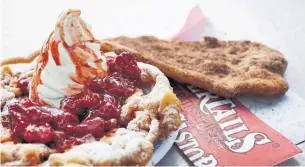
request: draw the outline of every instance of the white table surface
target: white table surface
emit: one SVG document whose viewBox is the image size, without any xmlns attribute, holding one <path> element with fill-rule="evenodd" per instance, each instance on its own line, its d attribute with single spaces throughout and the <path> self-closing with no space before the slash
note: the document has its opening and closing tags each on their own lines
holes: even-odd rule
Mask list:
<svg viewBox="0 0 305 167">
<path fill-rule="evenodd" d="M 249 39 L 264 43 L 271 47 L 279 50 L 285 55 L 288 60 L 288 67 L 285 77 L 288 81 L 290 85 L 290 90 L 287 96 L 281 97 L 288 100 L 289 104 L 295 106 L 300 106 L 293 109 L 288 107 L 287 103 L 277 99 L 271 99 L 273 103 L 259 106 L 265 108 L 272 107 L 276 109 L 280 107 L 285 111 L 279 113 L 267 111 L 256 112 L 257 106 L 252 106 L 249 101 L 257 99 L 252 97 L 243 97 L 242 101 L 247 106 L 251 108 L 259 118 L 297 144 L 305 140 L 305 103 L 303 103 L 305 99 L 305 80 L 304 76 L 305 70 L 305 24 L 304 20 L 305 16 L 305 1 L 301 0 L 253 0 L 245 1 L 241 0 L 221 1 L 192 0 L 184 1 L 171 0 L 167 1 L 126 1 L 120 0 L 108 1 L 100 0 L 96 1 L 92 0 L 88 1 L 80 0 L 55 0 L 51 1 L 35 0 L 2 0 L 0 5 L 1 11 L 1 29 L 2 37 L 0 42 L 1 50 L 1 59 L 9 57 L 25 55 L 39 49 L 44 41 L 52 30 L 56 21 L 58 15 L 64 10 L 70 8 L 78 8 L 82 10 L 82 16 L 86 22 L 92 25 L 94 36 L 99 39 L 121 35 L 135 36 L 142 35 L 154 35 L 160 38 L 167 39 L 177 32 L 183 25 L 189 11 L 197 4 L 199 5 L 205 15 L 212 23 L 215 28 L 217 33 L 213 34 L 222 39 Z M 174 146 L 158 165 L 189 165 L 177 147 Z M 303 153 L 290 160 L 283 163 L 280 165 L 305 165 Z M 304 143 L 299 145 L 305 152 Z M 270 99 L 263 100 L 269 102 Z"/>
</svg>

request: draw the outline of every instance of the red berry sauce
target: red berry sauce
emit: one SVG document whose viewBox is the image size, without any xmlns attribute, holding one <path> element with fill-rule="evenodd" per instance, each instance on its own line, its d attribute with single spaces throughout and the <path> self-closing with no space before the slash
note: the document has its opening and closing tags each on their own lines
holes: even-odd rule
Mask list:
<svg viewBox="0 0 305 167">
<path fill-rule="evenodd" d="M 134 56 L 124 51 L 115 58 L 109 60 L 107 63 L 109 67 L 108 75 L 105 77 L 96 77 L 91 79 L 87 84 L 81 93 L 64 98 L 60 104 L 60 108 L 38 105 L 31 102 L 28 97 L 23 97 L 14 102 L 8 104 L 8 112 L 6 115 L 2 114 L 3 126 L 11 129 L 12 133 L 12 137 L 15 142 L 44 143 L 55 148 L 60 152 L 72 146 L 87 142 L 93 141 L 103 136 L 105 132 L 120 127 L 119 117 L 121 107 L 126 98 L 133 94 L 140 81 L 140 76 L 141 72 L 136 63 Z M 22 89 L 24 93 L 28 92 L 28 80 L 20 80 L 17 85 Z"/>
<path fill-rule="evenodd" d="M 21 89 L 21 90 L 24 95 L 28 94 L 29 90 L 29 83 L 31 79 L 29 76 L 28 78 L 24 78 L 17 81 L 17 87 Z"/>
</svg>

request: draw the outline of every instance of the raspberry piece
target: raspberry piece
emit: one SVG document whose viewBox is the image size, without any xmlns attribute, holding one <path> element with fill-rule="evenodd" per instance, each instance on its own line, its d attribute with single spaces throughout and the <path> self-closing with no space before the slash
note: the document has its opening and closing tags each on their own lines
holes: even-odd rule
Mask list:
<svg viewBox="0 0 305 167">
<path fill-rule="evenodd" d="M 24 138 L 27 142 L 31 142 L 46 143 L 51 141 L 53 136 L 53 131 L 51 126 L 47 123 L 38 125 L 32 124 L 28 125 L 26 129 L 25 130 L 24 134 Z"/>
<path fill-rule="evenodd" d="M 77 115 L 78 115 L 85 111 L 85 108 L 91 107 L 98 103 L 100 100 L 100 95 L 96 93 L 94 93 L 89 90 L 85 90 L 85 91 L 78 94 L 67 97 L 65 97 L 62 101 L 61 99 L 60 108 L 67 112 L 71 112 Z"/>
<path fill-rule="evenodd" d="M 33 106 L 25 109 L 24 110 L 23 114 L 27 116 L 29 121 L 30 120 L 32 121 L 30 122 L 44 123 L 42 122 L 48 123 L 52 121 L 53 119 L 53 118 L 52 114 L 45 110 L 44 108 L 40 107 Z"/>
<path fill-rule="evenodd" d="M 126 52 L 122 52 L 121 54 L 116 57 L 115 64 L 117 64 L 123 71 L 123 73 L 132 78 L 138 80 L 141 78 L 141 72 L 138 66 L 137 65 L 136 61 L 134 57 L 131 53 Z"/>
<path fill-rule="evenodd" d="M 114 105 L 117 105 L 117 101 L 115 97 L 108 94 L 104 94 L 103 97 L 103 102 L 108 102 Z"/>
<path fill-rule="evenodd" d="M 124 79 L 124 85 L 125 89 L 124 92 L 124 96 L 127 97 L 131 96 L 135 91 L 135 87 L 133 82 L 129 81 L 128 79 Z"/>
<path fill-rule="evenodd" d="M 74 137 L 73 136 L 66 140 L 65 143 L 65 147 L 68 148 L 74 145 L 78 145 L 84 143 L 89 143 L 95 141 L 96 141 L 94 136 L 90 134 L 88 134 L 84 135 L 84 136 L 80 138 Z"/>
<path fill-rule="evenodd" d="M 140 80 L 141 76 L 141 72 L 138 66 L 137 65 L 134 55 L 128 52 L 123 52 L 114 58 L 112 57 L 107 57 L 107 64 L 111 73 L 116 73 L 114 72 L 126 74 L 125 75 L 136 80 Z"/>
<path fill-rule="evenodd" d="M 53 140 L 54 142 L 57 147 L 63 145 L 64 142 L 67 136 L 65 132 L 63 131 L 56 131 L 56 129 L 53 133 Z"/>
<path fill-rule="evenodd" d="M 118 77 L 108 76 L 110 77 L 106 77 L 104 80 L 106 87 L 107 92 L 114 95 L 119 96 L 127 97 L 131 95 L 135 92 L 135 88 L 133 84 L 133 82 L 131 82 L 127 79 L 122 78 Z"/>
<path fill-rule="evenodd" d="M 63 147 L 68 148 L 69 148 L 73 146 L 74 145 L 79 144 L 77 142 L 77 138 L 72 136 L 70 137 L 67 139 L 66 139 L 64 144 L 65 146 Z"/>
<path fill-rule="evenodd" d="M 54 129 L 61 130 L 59 129 L 63 130 L 66 129 L 68 125 L 77 125 L 79 122 L 78 117 L 74 114 L 69 112 L 65 112 L 61 110 L 54 108 L 52 113 L 54 118 L 53 119 L 54 121 L 52 123 Z"/>
<path fill-rule="evenodd" d="M 24 97 L 20 99 L 19 102 L 20 103 L 21 103 L 24 108 L 31 107 L 31 106 L 35 106 L 35 105 L 28 97 Z"/>
<path fill-rule="evenodd" d="M 70 124 L 66 126 L 65 131 L 67 134 L 71 135 L 75 132 L 74 131 L 76 125 L 70 125 Z"/>
<path fill-rule="evenodd" d="M 118 73 L 114 73 L 114 74 L 109 75 L 104 78 L 98 77 L 93 78 L 90 82 L 89 81 L 88 88 L 92 91 L 93 91 L 101 93 L 106 93 L 104 92 L 117 96 L 122 96 L 127 97 L 131 95 L 135 92 L 135 88 L 134 83 L 130 81 L 127 79 L 122 78 Z"/>
<path fill-rule="evenodd" d="M 18 103 L 11 103 L 8 107 L 10 113 L 12 112 L 16 112 L 12 114 L 20 113 L 22 115 L 23 119 L 23 120 L 27 120 L 33 122 L 39 122 L 37 123 L 44 122 L 51 122 L 53 118 L 52 119 L 52 115 L 43 108 L 39 106 L 35 106 L 28 100 L 23 99 Z"/>
<path fill-rule="evenodd" d="M 77 115 L 83 112 L 84 110 L 83 106 L 82 105 L 82 101 L 83 93 L 80 93 L 72 96 L 66 97 L 65 98 L 61 100 L 60 104 L 60 108 L 65 111 L 68 112 L 69 112 L 73 113 Z"/>
<path fill-rule="evenodd" d="M 19 113 L 23 113 L 24 111 L 24 110 L 21 103 L 12 103 L 8 105 L 8 109 L 10 113 L 12 111 Z"/>
<path fill-rule="evenodd" d="M 92 92 L 96 92 L 103 93 L 105 89 L 105 84 L 104 86 L 103 78 L 101 77 L 96 77 L 92 78 L 89 82 L 87 86 Z"/>
<path fill-rule="evenodd" d="M 15 135 L 20 136 L 22 137 L 25 130 L 29 124 L 29 123 L 21 119 L 15 119 L 14 122 L 13 121 L 11 127 L 12 133 Z"/>
<path fill-rule="evenodd" d="M 31 82 L 31 78 L 23 78 L 25 79 L 21 79 L 17 81 L 17 87 L 20 88 L 23 93 L 28 93 L 29 91 L 29 85 L 28 87 L 30 80 Z"/>
<path fill-rule="evenodd" d="M 111 130 L 119 127 L 119 125 L 117 119 L 111 119 L 107 121 L 105 121 L 105 130 Z"/>
<path fill-rule="evenodd" d="M 91 107 L 99 103 L 100 99 L 100 95 L 96 93 L 94 93 L 89 90 L 85 90 L 84 95 L 82 98 L 82 106 L 87 107 Z"/>
<path fill-rule="evenodd" d="M 82 123 L 74 127 L 74 133 L 79 136 L 83 136 L 87 134 L 91 134 L 96 137 L 101 137 L 103 136 L 104 128 L 104 120 L 101 118 L 97 117 L 90 120 L 83 121 Z"/>
<path fill-rule="evenodd" d="M 123 79 L 118 77 L 108 76 L 106 77 L 105 77 L 103 81 L 104 81 L 105 86 L 108 93 L 118 96 L 124 95 L 125 88 L 124 87 L 123 83 Z"/>
<path fill-rule="evenodd" d="M 109 56 L 107 58 L 107 62 L 106 62 L 108 67 L 112 67 L 114 65 L 115 61 L 115 58 L 117 57 Z"/>
<path fill-rule="evenodd" d="M 115 72 L 111 74 L 111 76 L 116 77 L 122 77 L 120 73 L 116 72 Z"/>
<path fill-rule="evenodd" d="M 90 120 L 96 117 L 100 117 L 106 120 L 113 118 L 118 118 L 120 114 L 118 109 L 117 109 L 115 105 L 114 105 L 109 102 L 101 102 L 101 103 L 92 108 L 88 110 L 88 114 L 84 120 L 84 121 L 89 120 Z"/>
</svg>

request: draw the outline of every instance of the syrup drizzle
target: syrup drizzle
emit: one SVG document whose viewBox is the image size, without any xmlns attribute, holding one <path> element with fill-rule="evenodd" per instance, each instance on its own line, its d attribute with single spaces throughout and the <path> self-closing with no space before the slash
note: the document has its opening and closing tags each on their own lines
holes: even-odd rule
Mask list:
<svg viewBox="0 0 305 167">
<path fill-rule="evenodd" d="M 42 70 L 44 69 L 48 61 L 48 54 L 49 46 L 48 44 L 52 36 L 53 36 L 53 31 L 48 38 L 47 42 L 46 43 L 45 48 L 42 48 L 41 53 L 42 53 L 38 60 L 38 62 L 35 69 L 35 73 L 34 73 L 32 82 L 31 87 L 30 99 L 34 102 L 40 104 L 45 104 L 45 103 L 39 100 L 38 93 L 37 89 L 39 84 L 43 83 L 42 82 L 41 78 L 40 78 Z"/>
<path fill-rule="evenodd" d="M 95 43 L 101 45 L 100 41 L 92 39 L 94 40 L 83 41 L 81 44 L 75 44 L 69 47 L 65 42 L 61 42 L 69 54 L 70 58 L 75 65 L 75 73 L 69 75 L 70 79 L 79 84 L 84 85 L 94 76 L 105 76 L 107 73 L 102 67 L 103 60 L 98 57 L 95 53 L 94 50 L 86 46 L 85 43 L 89 42 L 90 43 Z M 39 104 L 46 104 L 39 99 L 37 89 L 38 85 L 42 83 L 40 76 L 42 71 L 46 66 L 49 59 L 49 54 L 48 50 L 51 49 L 52 58 L 57 65 L 61 65 L 59 56 L 58 47 L 59 42 L 57 42 L 53 39 L 54 33 L 52 32 L 49 38 L 46 43 L 45 48 L 44 48 L 39 62 L 36 67 L 36 73 L 33 79 L 31 99 Z M 82 89 L 77 89 L 73 86 L 68 85 L 68 89 L 64 89 L 65 94 L 68 95 L 79 93 Z M 88 59 L 92 56 L 96 69 L 88 64 Z M 100 49 L 100 51 L 103 56 L 103 53 Z"/>
<path fill-rule="evenodd" d="M 61 65 L 59 55 L 58 46 L 58 42 L 53 39 L 51 43 L 51 53 L 54 61 L 57 66 Z"/>
</svg>

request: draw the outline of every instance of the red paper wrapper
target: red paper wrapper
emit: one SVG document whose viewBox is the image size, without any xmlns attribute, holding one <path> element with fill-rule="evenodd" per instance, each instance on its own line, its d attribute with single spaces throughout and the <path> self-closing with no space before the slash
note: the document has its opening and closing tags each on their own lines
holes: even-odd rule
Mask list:
<svg viewBox="0 0 305 167">
<path fill-rule="evenodd" d="M 265 166 L 274 165 L 283 161 L 301 152 L 301 150 L 283 136 L 265 124 L 260 120 L 250 111 L 245 107 L 236 99 L 223 98 L 212 94 L 202 89 L 192 86 L 184 86 L 173 83 L 174 91 L 182 102 L 182 113 L 184 116 L 182 125 L 176 143 L 186 156 L 197 166 L 205 165 L 216 166 L 230 166 L 261 165 Z"/>
<path fill-rule="evenodd" d="M 301 152 L 302 151 L 282 135 L 274 130 L 259 119 L 236 99 L 223 98 L 212 94 L 202 89 L 192 86 L 185 86 L 172 82 L 174 91 L 182 102 L 182 107 L 183 123 L 178 137 L 176 143 L 181 150 L 195 166 L 207 165 L 212 166 L 253 166 L 257 165 L 270 166 L 284 161 Z M 201 11 L 199 7 L 195 7 L 190 13 L 188 18 L 182 30 L 169 40 L 180 40 L 189 41 L 199 37 L 203 34 L 204 26 L 208 27 Z"/>
<path fill-rule="evenodd" d="M 205 19 L 199 7 L 197 5 L 189 14 L 187 19 L 186 22 L 181 30 L 170 39 L 170 41 L 176 41 L 174 40 L 180 41 L 178 40 L 185 41 L 191 41 L 198 40 L 198 36 L 200 40 L 200 36 L 203 34 L 207 27 L 206 25 L 209 25 L 209 23 L 207 19 Z"/>
</svg>

